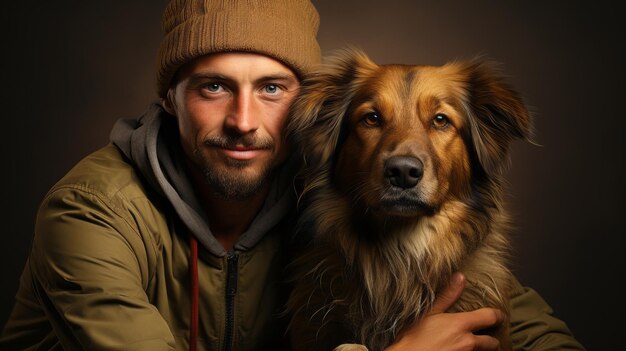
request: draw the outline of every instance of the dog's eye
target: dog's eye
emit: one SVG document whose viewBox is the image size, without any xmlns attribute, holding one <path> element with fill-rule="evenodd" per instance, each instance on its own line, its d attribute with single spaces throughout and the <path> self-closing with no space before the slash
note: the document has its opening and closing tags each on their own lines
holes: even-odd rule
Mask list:
<svg viewBox="0 0 626 351">
<path fill-rule="evenodd" d="M 450 122 L 448 118 L 445 114 L 438 114 L 433 118 L 432 122 L 435 127 L 440 129 L 444 128 L 448 126 Z"/>
<path fill-rule="evenodd" d="M 382 121 L 382 118 L 378 113 L 374 112 L 370 112 L 365 115 L 363 119 L 363 123 L 368 126 L 373 127 L 380 126 Z"/>
</svg>

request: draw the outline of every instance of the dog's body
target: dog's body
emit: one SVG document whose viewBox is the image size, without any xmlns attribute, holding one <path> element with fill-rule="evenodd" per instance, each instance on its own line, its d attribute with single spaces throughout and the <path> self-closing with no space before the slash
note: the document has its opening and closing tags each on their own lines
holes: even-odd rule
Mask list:
<svg viewBox="0 0 626 351">
<path fill-rule="evenodd" d="M 506 267 L 508 219 L 503 206 L 502 174 L 509 143 L 516 138 L 529 138 L 531 118 L 515 92 L 505 85 L 490 65 L 478 61 L 449 63 L 443 66 L 376 65 L 358 50 L 347 50 L 337 55 L 305 81 L 300 95 L 293 106 L 288 132 L 305 155 L 302 227 L 313 231 L 312 243 L 294 263 L 294 289 L 287 306 L 293 317 L 290 328 L 296 349 L 329 350 L 342 343 L 364 344 L 371 350 L 381 350 L 390 345 L 402 330 L 429 311 L 437 294 L 455 271 L 463 271 L 467 281 L 466 290 L 451 310 L 473 310 L 486 306 L 499 308 L 508 315 L 509 271 Z M 504 351 L 509 348 L 507 320 L 499 330 L 489 332 L 500 338 Z"/>
</svg>

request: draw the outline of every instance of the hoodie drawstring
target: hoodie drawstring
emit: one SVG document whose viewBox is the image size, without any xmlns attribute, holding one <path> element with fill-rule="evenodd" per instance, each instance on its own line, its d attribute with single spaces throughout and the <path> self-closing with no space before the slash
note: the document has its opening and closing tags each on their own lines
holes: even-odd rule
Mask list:
<svg viewBox="0 0 626 351">
<path fill-rule="evenodd" d="M 189 266 L 191 281 L 191 295 L 190 328 L 190 335 L 189 339 L 190 351 L 197 351 L 198 322 L 199 320 L 198 313 L 198 299 L 199 295 L 198 278 L 198 252 L 197 241 L 193 234 L 190 234 L 190 262 Z"/>
</svg>

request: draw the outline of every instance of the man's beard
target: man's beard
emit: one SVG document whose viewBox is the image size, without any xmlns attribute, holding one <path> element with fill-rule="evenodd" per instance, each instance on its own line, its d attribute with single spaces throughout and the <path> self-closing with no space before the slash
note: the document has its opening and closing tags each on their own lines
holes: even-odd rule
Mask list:
<svg viewBox="0 0 626 351">
<path fill-rule="evenodd" d="M 215 165 L 211 160 L 207 159 L 200 149 L 195 149 L 194 153 L 208 184 L 215 193 L 226 199 L 241 200 L 250 198 L 263 188 L 269 181 L 276 167 L 274 160 L 270 160 L 255 175 L 249 175 L 245 174 L 244 170 L 253 160 L 241 160 L 229 159 L 222 165 Z M 222 147 L 233 147 L 238 143 L 248 147 L 272 149 L 275 144 L 270 140 L 257 140 L 254 136 L 248 135 L 236 137 L 224 136 L 207 138 L 204 142 L 205 146 Z"/>
</svg>

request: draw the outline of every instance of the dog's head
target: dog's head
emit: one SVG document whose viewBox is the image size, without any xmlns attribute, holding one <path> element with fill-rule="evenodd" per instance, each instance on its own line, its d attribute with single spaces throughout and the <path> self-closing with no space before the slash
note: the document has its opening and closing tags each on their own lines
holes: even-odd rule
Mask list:
<svg viewBox="0 0 626 351">
<path fill-rule="evenodd" d="M 332 57 L 304 82 L 301 92 L 292 107 L 287 133 L 305 156 L 305 191 L 331 185 L 342 195 L 350 197 L 355 204 L 388 216 L 410 217 L 431 214 L 445 201 L 456 198 L 465 198 L 499 178 L 506 162 L 510 142 L 517 138 L 530 138 L 530 116 L 518 94 L 507 85 L 492 64 L 478 60 L 463 62 L 452 62 L 442 66 L 378 65 L 358 50 L 348 49 Z"/>
</svg>

